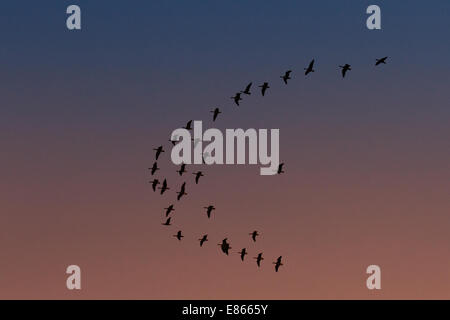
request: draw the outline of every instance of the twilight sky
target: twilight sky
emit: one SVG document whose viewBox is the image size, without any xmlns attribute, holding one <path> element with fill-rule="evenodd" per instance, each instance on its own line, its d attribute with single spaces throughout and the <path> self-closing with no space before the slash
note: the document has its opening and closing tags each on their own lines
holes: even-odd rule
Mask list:
<svg viewBox="0 0 450 320">
<path fill-rule="evenodd" d="M 450 1 L 443 1 L 291 1 L 60 1 L 53 3 L 9 0 L 0 2 L 0 299 L 49 299 L 349 299 L 450 299 L 450 109 L 450 41 Z M 188 174 L 180 178 L 170 160 L 169 133 L 192 119 L 203 120 L 204 128 L 280 128 L 280 156 L 285 165 L 285 175 L 259 176 L 259 165 L 188 167 Z M 151 191 L 148 168 L 154 161 L 153 147 L 165 144 L 157 179 L 167 178 L 171 190 L 162 196 Z M 236 108 L 230 97 L 252 80 L 255 86 L 267 80 L 271 86 L 264 98 L 256 90 Z M 374 292 L 365 288 L 366 268 L 373 263 L 382 267 L 382 290 Z M 66 6 L 77 3 L 82 9 L 82 31 L 66 30 Z M 82 269 L 82 291 L 67 291 L 65 268 L 74 263 Z M 366 28 L 366 7 L 377 3 L 382 9 L 382 30 L 371 31 Z M 162 227 L 165 206 L 174 203 L 173 226 Z M 223 255 L 216 244 L 228 236 L 232 247 L 230 256 Z M 188 195 L 177 203 L 174 192 L 186 180 Z M 305 78 L 302 70 L 314 57 L 316 72 Z M 286 87 L 278 76 L 292 68 L 292 81 Z M 343 80 L 338 66 L 349 62 L 353 68 Z M 285 265 L 275 274 L 272 262 L 282 254 Z M 210 111 L 217 106 L 224 112 L 213 125 Z M 209 221 L 203 208 L 211 203 L 217 208 Z M 265 258 L 259 270 L 252 258 L 262 251 Z M 197 239 L 207 232 L 211 240 L 200 249 Z M 196 186 L 192 172 L 201 168 L 205 174 Z M 375 58 L 389 56 L 388 65 L 374 66 Z M 242 264 L 237 253 L 244 246 L 250 253 Z M 255 229 L 263 235 L 254 244 L 248 234 Z M 186 235 L 180 243 L 173 236 L 179 229 Z"/>
</svg>

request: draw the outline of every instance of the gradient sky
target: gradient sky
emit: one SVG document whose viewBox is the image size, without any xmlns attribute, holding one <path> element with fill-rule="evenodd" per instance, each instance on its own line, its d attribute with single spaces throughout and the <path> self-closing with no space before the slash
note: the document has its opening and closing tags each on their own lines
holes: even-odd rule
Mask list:
<svg viewBox="0 0 450 320">
<path fill-rule="evenodd" d="M 0 2 L 0 298 L 123 299 L 450 299 L 450 109 L 450 41 L 450 1 L 394 1 L 60 1 L 56 2 L 10 1 Z M 210 110 L 217 106 L 223 110 L 216 128 L 280 128 L 280 152 L 286 173 L 278 176 L 259 176 L 259 166 L 204 166 L 205 175 L 197 187 L 190 172 L 186 177 L 188 196 L 177 204 L 174 192 L 185 179 L 175 175 L 176 166 L 170 163 L 168 134 L 191 119 L 204 120 L 204 127 L 212 126 Z M 167 177 L 171 189 L 163 197 L 150 191 L 148 169 L 154 161 L 153 148 L 164 142 L 167 151 L 159 162 L 159 178 Z M 252 80 L 256 86 L 265 81 L 272 83 L 266 98 L 254 92 L 238 109 L 229 98 Z M 82 11 L 82 31 L 67 31 L 65 24 L 67 5 L 79 4 Z M 67 291 L 65 268 L 74 263 L 82 268 L 82 291 Z M 365 27 L 366 7 L 377 3 L 382 9 L 382 30 L 370 31 Z M 382 291 L 373 292 L 365 287 L 367 265 L 378 264 L 382 271 Z M 250 258 L 263 251 L 266 259 L 259 270 L 252 258 L 242 264 L 236 252 L 247 246 Z M 164 206 L 175 203 L 174 226 L 163 228 Z M 230 238 L 232 255 L 224 256 L 216 245 L 225 237 Z M 317 71 L 305 79 L 302 69 L 315 57 Z M 275 274 L 271 262 L 282 254 L 285 265 Z M 354 69 L 342 80 L 338 65 L 349 63 Z M 278 77 L 288 69 L 294 70 L 288 87 Z M 217 208 L 209 221 L 202 207 L 211 203 Z M 196 239 L 207 232 L 211 240 L 201 249 Z M 375 58 L 389 55 L 388 64 L 374 67 Z M 253 245 L 248 233 L 256 229 L 263 235 Z M 181 243 L 172 237 L 180 228 L 186 236 Z"/>
</svg>

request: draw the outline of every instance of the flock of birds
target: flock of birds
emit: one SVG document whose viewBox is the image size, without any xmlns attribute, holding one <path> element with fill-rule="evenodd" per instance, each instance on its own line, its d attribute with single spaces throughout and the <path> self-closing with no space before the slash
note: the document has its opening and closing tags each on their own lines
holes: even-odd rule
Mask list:
<svg viewBox="0 0 450 320">
<path fill-rule="evenodd" d="M 166 177 L 163 179 L 162 184 L 156 177 L 150 181 L 153 192 L 157 192 L 157 188 L 160 192 L 162 196 L 166 191 L 171 189 L 168 186 Z M 153 177 L 159 169 L 157 162 L 161 154 L 165 151 L 163 146 L 159 146 L 159 147 L 152 149 L 157 152 L 155 156 L 156 160 L 151 168 L 148 168 Z M 165 208 L 164 207 L 166 220 L 161 224 L 165 226 L 171 226 L 172 217 L 170 216 L 173 211 L 175 211 L 174 204 L 171 204 Z M 229 251 L 231 247 L 227 237 L 219 243 L 220 249 L 224 254 L 229 255 Z M 180 201 L 183 196 L 187 195 L 186 190 L 186 182 L 183 182 L 178 192 L 176 192 L 177 196 L 177 201 Z M 204 207 L 208 219 L 210 219 L 212 212 L 216 209 L 213 204 Z M 203 171 L 196 171 L 198 172 L 193 172 L 195 184 L 199 183 L 200 178 L 204 176 Z M 187 172 L 186 168 L 186 164 L 182 163 L 176 172 L 181 176 Z M 242 262 L 248 253 L 246 248 L 242 248 L 238 253 Z M 263 253 L 259 253 L 254 259 L 256 259 L 257 266 L 261 267 L 261 261 L 264 260 Z M 198 239 L 201 248 L 208 240 L 208 233 Z M 281 261 L 282 257 L 280 255 L 274 263 L 275 265 L 275 269 L 278 273 L 279 267 L 283 265 Z M 255 243 L 258 235 L 260 236 L 259 232 L 256 230 L 248 234 Z M 174 237 L 180 241 L 185 237 L 180 229 L 173 237 Z M 278 174 L 284 173 L 283 169 L 283 164 L 280 164 L 278 170 Z M 188 130 L 192 130 L 191 125 L 192 121 L 189 121 L 185 128 Z M 217 112 L 215 112 L 214 121 L 216 117 Z M 176 143 L 176 141 L 169 141 L 172 143 Z M 158 185 L 162 185 L 159 188 Z"/>
<path fill-rule="evenodd" d="M 156 192 L 158 184 L 162 184 L 159 188 L 161 196 L 169 189 L 166 177 L 161 183 L 159 179 L 155 178 L 150 182 L 154 192 Z M 151 168 L 148 168 L 153 177 L 159 169 L 157 162 L 161 154 L 165 151 L 162 145 L 153 149 L 156 153 L 155 157 L 156 159 Z M 250 90 L 252 86 L 252 81 L 243 90 L 238 92 L 231 98 L 238 107 L 242 99 L 241 94 L 251 95 Z M 175 209 L 172 203 L 166 208 L 164 208 L 166 220 L 162 225 L 166 226 L 170 226 L 172 217 L 170 215 Z M 231 248 L 228 238 L 224 238 L 218 245 L 223 253 L 228 255 Z M 182 197 L 187 195 L 186 190 L 186 182 L 183 182 L 179 191 L 176 192 L 177 196 L 177 201 L 180 201 Z M 348 72 L 352 70 L 350 64 L 339 65 L 343 79 Z M 291 77 L 292 70 L 289 70 L 279 77 L 287 85 Z M 305 69 L 305 76 L 312 72 L 315 72 L 314 67 L 315 60 L 313 59 Z M 199 183 L 200 178 L 205 176 L 202 171 L 192 172 L 194 176 L 195 184 Z M 268 82 L 264 82 L 262 85 L 258 86 L 261 90 L 262 97 L 266 92 L 270 87 Z M 198 239 L 201 248 L 209 240 L 207 233 Z M 176 172 L 181 176 L 187 172 L 186 168 L 186 164 L 182 163 Z M 279 267 L 283 265 L 281 255 L 273 263 L 275 266 L 275 271 L 278 272 Z M 216 209 L 213 205 L 205 206 L 207 218 L 210 219 L 212 211 Z M 248 253 L 246 248 L 242 248 L 238 253 L 243 262 Z M 216 121 L 218 115 L 222 113 L 218 107 L 209 112 L 213 113 L 213 121 Z M 263 259 L 263 253 L 259 253 L 254 259 L 259 268 Z M 255 230 L 249 234 L 254 243 L 261 233 Z M 375 65 L 386 64 L 387 56 L 376 60 Z M 173 237 L 180 241 L 184 236 L 180 229 Z M 193 130 L 192 125 L 192 119 L 183 128 L 187 130 Z M 284 163 L 280 163 L 277 172 L 279 174 L 284 173 L 283 169 Z M 168 141 L 175 145 L 177 141 L 171 139 Z"/>
<path fill-rule="evenodd" d="M 250 95 L 251 94 L 250 90 L 252 86 L 252 81 L 246 86 L 245 90 L 237 92 L 231 99 L 233 99 L 236 105 L 240 106 L 239 102 L 244 99 L 242 99 L 242 94 Z M 352 70 L 350 64 L 345 64 L 343 65 L 339 65 L 339 68 L 341 68 L 341 74 L 344 79 L 348 71 Z M 287 70 L 284 75 L 279 76 L 287 86 L 288 80 L 292 79 L 290 75 L 292 72 L 292 70 Z M 306 77 L 310 72 L 315 72 L 314 67 L 315 60 L 313 59 L 309 64 L 307 68 L 304 68 Z M 270 87 L 268 82 L 264 82 L 262 85 L 258 86 L 261 90 L 262 97 L 266 92 Z M 376 59 L 375 66 L 382 64 L 386 64 L 387 56 L 379 59 Z M 214 120 L 221 111 L 217 108 L 213 111 L 215 112 Z"/>
</svg>

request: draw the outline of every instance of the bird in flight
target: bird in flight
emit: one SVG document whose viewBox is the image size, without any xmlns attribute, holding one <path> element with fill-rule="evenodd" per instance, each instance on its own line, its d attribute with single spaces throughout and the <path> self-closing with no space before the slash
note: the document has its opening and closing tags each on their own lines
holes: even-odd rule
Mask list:
<svg viewBox="0 0 450 320">
<path fill-rule="evenodd" d="M 232 98 L 238 107 L 239 105 L 239 101 L 242 100 L 240 91 L 239 93 L 236 93 L 234 97 L 231 97 L 231 100 Z"/>
<path fill-rule="evenodd" d="M 192 120 L 189 120 L 186 125 L 187 126 L 183 127 L 184 129 L 188 130 L 192 130 Z"/>
<path fill-rule="evenodd" d="M 254 230 L 256 231 L 254 231 L 251 233 L 248 234 L 251 235 L 252 238 L 255 243 L 256 241 L 256 237 L 260 235 L 258 232 L 259 231 Z"/>
<path fill-rule="evenodd" d="M 157 148 L 152 149 L 156 151 L 156 159 L 157 161 L 159 156 L 163 151 L 164 153 L 163 147 L 164 146 L 160 146 Z"/>
<path fill-rule="evenodd" d="M 285 84 L 287 84 L 287 80 L 291 79 L 290 74 L 292 71 L 293 70 L 288 70 L 288 72 L 287 70 L 283 76 L 280 76 L 280 78 L 282 78 Z"/>
<path fill-rule="evenodd" d="M 169 219 L 168 217 L 165 223 L 162 223 L 162 225 L 168 226 L 172 225 L 170 224 L 171 218 L 170 216 Z"/>
<path fill-rule="evenodd" d="M 352 70 L 350 65 L 348 64 L 343 65 L 345 66 L 340 66 L 338 67 L 342 68 L 342 75 L 344 79 L 345 76 L 347 71 Z"/>
<path fill-rule="evenodd" d="M 182 162 L 180 170 L 175 171 L 178 172 L 181 177 L 183 173 L 187 172 L 185 169 L 186 165 L 187 164 L 183 163 Z"/>
<path fill-rule="evenodd" d="M 257 257 L 254 257 L 255 260 L 256 258 L 256 262 L 258 266 L 259 268 L 260 266 L 260 264 L 262 260 L 264 260 L 263 256 L 262 258 L 262 253 L 259 253 Z"/>
<path fill-rule="evenodd" d="M 252 82 L 250 82 L 246 87 L 244 91 L 239 91 L 242 93 L 247 95 L 251 95 L 250 89 L 252 85 Z"/>
<path fill-rule="evenodd" d="M 184 236 L 183 236 L 181 231 L 182 230 L 178 231 L 176 235 L 172 235 L 175 237 L 180 241 Z"/>
<path fill-rule="evenodd" d="M 377 66 L 382 63 L 382 64 L 386 64 L 386 59 L 389 57 L 385 56 L 387 57 L 384 57 L 380 59 L 376 59 L 375 67 L 376 66 Z"/>
<path fill-rule="evenodd" d="M 200 241 L 200 247 L 202 247 L 204 243 L 204 242 L 208 241 L 207 236 L 207 234 L 205 234 L 201 239 L 197 239 Z"/>
<path fill-rule="evenodd" d="M 282 164 L 279 164 L 277 171 L 277 175 L 278 174 L 284 173 L 283 169 L 284 163 L 280 163 Z"/>
<path fill-rule="evenodd" d="M 209 207 L 204 207 L 204 209 L 207 209 L 207 217 L 210 218 L 210 217 L 212 210 L 215 210 L 215 207 L 212 205 L 207 206 Z"/>
<path fill-rule="evenodd" d="M 224 239 L 223 239 L 222 243 L 221 243 L 217 245 L 221 246 L 221 248 L 222 252 L 224 252 L 227 256 L 229 253 L 229 249 L 231 249 L 230 245 L 227 241 L 227 238 L 226 238 Z"/>
<path fill-rule="evenodd" d="M 246 248 L 244 248 L 239 252 L 237 253 L 240 254 L 240 257 L 243 262 L 246 254 L 247 255 L 248 254 L 246 250 Z"/>
<path fill-rule="evenodd" d="M 166 214 L 166 218 L 172 211 L 175 211 L 174 206 L 172 203 L 169 207 L 163 209 L 167 210 L 166 211 L 165 216 Z"/>
<path fill-rule="evenodd" d="M 213 121 L 215 121 L 217 117 L 221 112 L 220 112 L 219 108 L 215 108 L 215 109 L 209 112 L 213 113 Z"/>
<path fill-rule="evenodd" d="M 268 84 L 268 82 L 264 82 L 263 85 L 262 85 L 258 87 L 262 88 L 261 90 L 262 96 L 264 96 L 267 89 L 270 88 Z"/>
<path fill-rule="evenodd" d="M 152 183 L 152 188 L 155 193 L 156 189 L 156 186 L 160 183 L 158 179 L 155 179 L 149 182 Z"/>
<path fill-rule="evenodd" d="M 165 178 L 162 185 L 162 187 L 158 188 L 161 190 L 160 194 L 162 195 L 165 191 L 171 189 L 167 187 L 167 182 Z"/>
<path fill-rule="evenodd" d="M 200 171 L 193 173 L 196 177 L 195 176 L 195 180 L 196 184 L 198 184 L 199 178 L 203 176 L 204 176 L 202 172 Z"/>
<path fill-rule="evenodd" d="M 149 168 L 147 169 L 151 170 L 151 175 L 154 175 L 156 171 L 160 169 L 160 168 L 157 167 L 157 162 L 154 162 L 153 166 L 151 167 L 153 168 Z"/>
<path fill-rule="evenodd" d="M 278 272 L 279 267 L 283 265 L 281 262 L 282 256 L 278 257 L 278 258 L 276 262 L 273 262 L 274 265 L 275 263 L 275 271 Z"/>
<path fill-rule="evenodd" d="M 180 191 L 176 193 L 178 194 L 177 199 L 178 200 L 180 200 L 183 195 L 187 195 L 187 193 L 185 193 L 185 188 L 186 182 L 184 182 L 181 187 Z"/>
<path fill-rule="evenodd" d="M 303 69 L 305 70 L 305 76 L 309 74 L 310 72 L 314 72 L 315 70 L 313 69 L 314 63 L 314 58 L 310 63 L 308 67 Z"/>
</svg>

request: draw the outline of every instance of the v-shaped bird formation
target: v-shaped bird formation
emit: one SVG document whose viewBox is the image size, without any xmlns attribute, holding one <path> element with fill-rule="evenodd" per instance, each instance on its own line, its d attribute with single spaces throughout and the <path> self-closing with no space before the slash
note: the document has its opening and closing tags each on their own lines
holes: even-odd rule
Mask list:
<svg viewBox="0 0 450 320">
<path fill-rule="evenodd" d="M 153 192 L 159 190 L 162 196 L 167 190 L 171 190 L 165 177 L 162 181 L 156 178 L 150 181 Z M 235 95 L 231 97 L 236 106 L 240 106 L 240 102 L 243 101 L 242 95 L 251 96 L 252 81 L 242 90 L 238 91 Z M 165 152 L 163 145 L 153 149 L 156 153 L 154 162 L 150 170 L 151 176 L 154 176 L 159 169 L 157 162 L 162 154 Z M 164 208 L 164 213 L 166 218 L 165 222 L 161 223 L 164 226 L 171 226 L 172 218 L 171 213 L 175 211 L 175 204 L 171 204 Z M 218 245 L 222 253 L 228 256 L 232 247 L 228 238 L 224 238 Z M 179 202 L 183 197 L 189 195 L 186 191 L 186 180 L 180 186 L 179 191 L 175 191 L 177 195 L 176 198 Z M 280 77 L 284 84 L 288 85 L 292 79 L 291 75 L 294 71 L 290 70 L 286 70 Z M 312 59 L 306 68 L 303 68 L 305 77 L 315 71 L 315 59 Z M 347 63 L 339 66 L 343 79 L 352 70 L 352 66 Z M 203 208 L 206 212 L 206 218 L 210 220 L 212 216 L 212 211 L 216 210 L 215 205 L 209 204 Z M 192 181 L 197 185 L 200 183 L 200 178 L 206 175 L 201 171 L 191 172 L 194 176 Z M 266 81 L 259 85 L 261 95 L 265 96 L 270 88 L 269 83 Z M 275 271 L 278 273 L 280 266 L 283 266 L 281 255 L 273 262 Z M 253 242 L 257 242 L 257 237 L 262 235 L 256 230 L 249 233 L 249 240 Z M 261 267 L 264 257 L 261 251 L 255 257 L 257 268 Z M 207 233 L 198 238 L 200 247 L 204 247 L 205 243 L 209 241 Z M 238 252 L 241 261 L 245 262 L 245 256 L 249 254 L 245 247 Z M 186 164 L 183 163 L 177 172 L 180 177 L 184 177 L 184 173 L 187 173 Z M 213 115 L 213 122 L 217 121 L 218 115 L 222 113 L 217 106 L 214 110 L 210 111 Z M 375 66 L 382 64 L 386 64 L 387 56 L 375 60 Z M 182 229 L 172 236 L 181 241 L 185 237 L 182 233 Z M 183 128 L 187 130 L 192 130 L 192 120 L 189 120 Z M 278 167 L 277 174 L 283 174 L 284 163 L 280 163 Z M 168 140 L 173 145 L 177 144 L 177 140 Z M 161 187 L 156 186 L 161 185 Z"/>
</svg>

